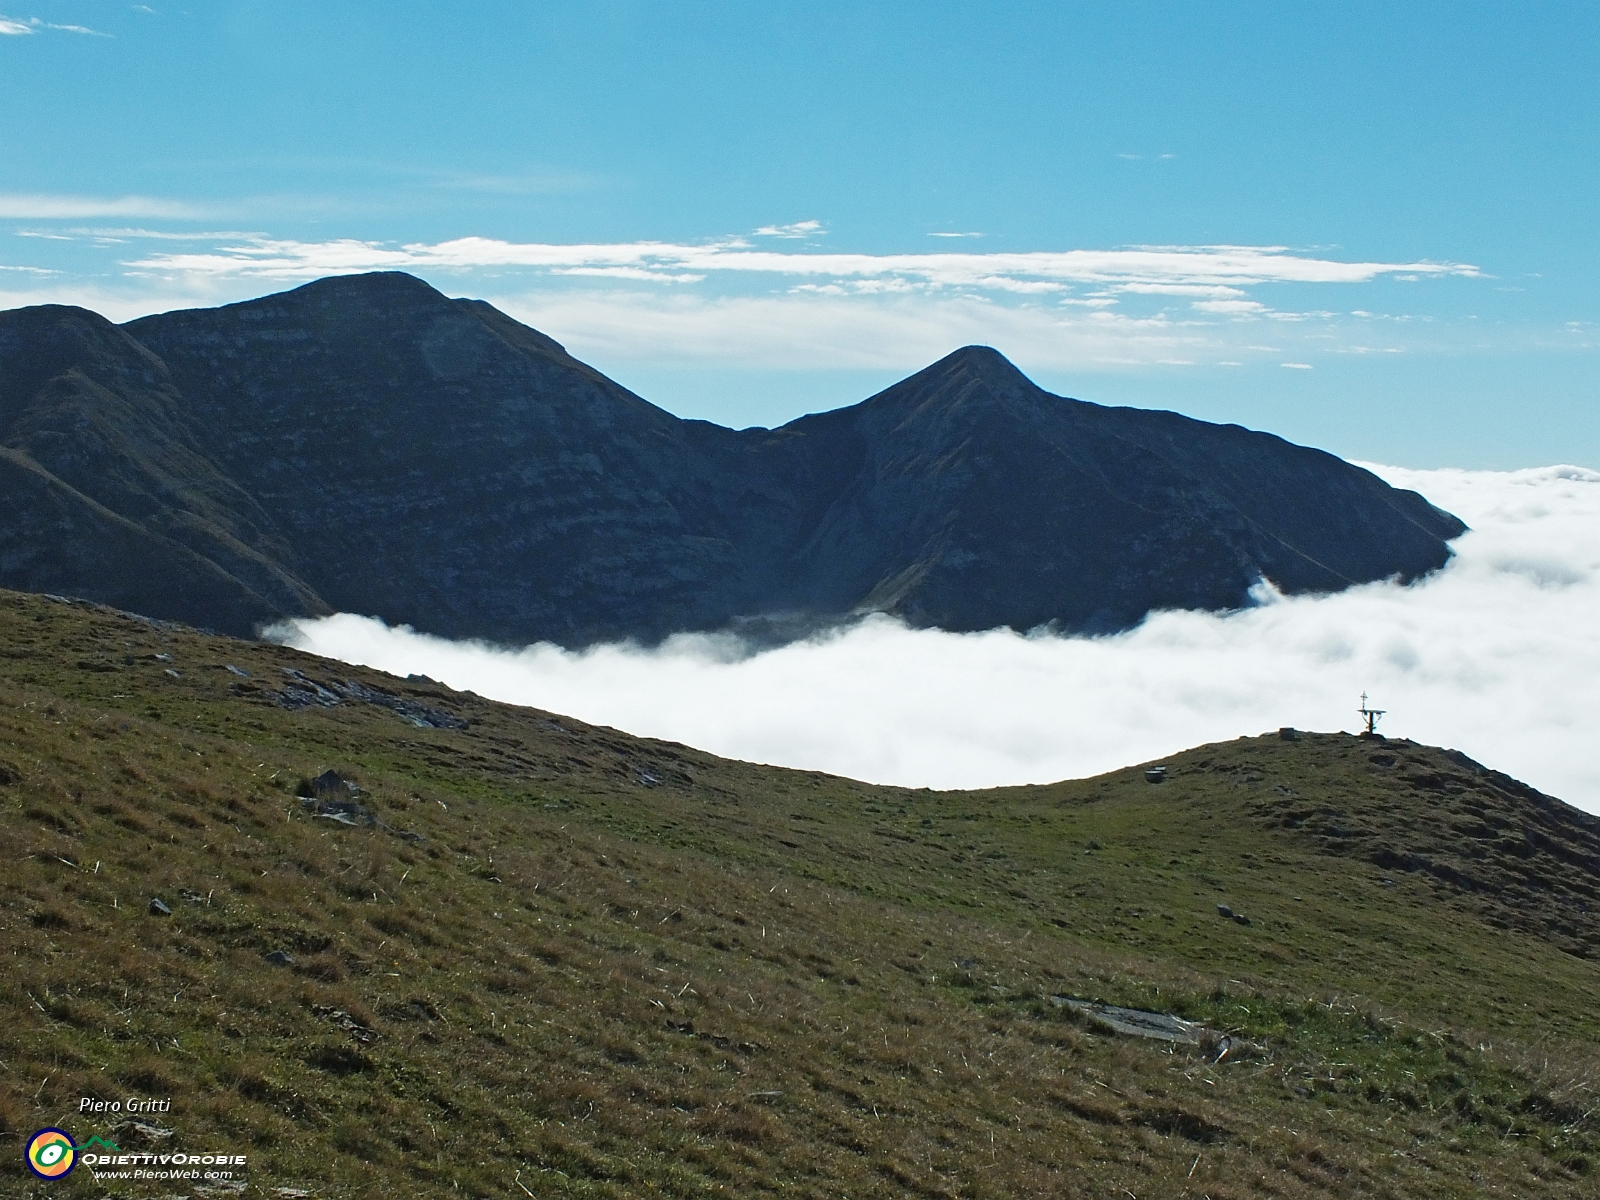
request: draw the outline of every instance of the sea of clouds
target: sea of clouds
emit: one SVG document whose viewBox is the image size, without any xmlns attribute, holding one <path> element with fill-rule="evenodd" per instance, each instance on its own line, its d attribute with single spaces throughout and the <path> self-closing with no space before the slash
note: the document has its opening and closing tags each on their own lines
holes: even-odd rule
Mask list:
<svg viewBox="0 0 1600 1200">
<path fill-rule="evenodd" d="M 1470 525 L 1446 568 L 1411 586 L 1377 582 L 1330 596 L 1285 597 L 1259 586 L 1256 606 L 1233 613 L 1163 612 L 1116 636 L 1076 637 L 995 631 L 967 635 L 913 629 L 881 616 L 782 648 L 756 651 L 725 635 L 680 635 L 651 650 L 619 643 L 573 652 L 542 644 L 519 649 L 444 640 L 354 614 L 295 621 L 274 631 L 278 640 L 319 655 L 404 674 L 422 673 L 461 689 L 743 759 L 911 786 L 967 788 L 1079 777 L 1158 758 L 1193 745 L 1292 726 L 1313 730 L 1357 730 L 1360 694 L 1387 711 L 1380 732 L 1456 749 L 1592 812 L 1600 808 L 1600 472 L 1566 465 L 1517 471 L 1414 470 L 1365 464 L 1393 485 L 1417 490 Z"/>
</svg>

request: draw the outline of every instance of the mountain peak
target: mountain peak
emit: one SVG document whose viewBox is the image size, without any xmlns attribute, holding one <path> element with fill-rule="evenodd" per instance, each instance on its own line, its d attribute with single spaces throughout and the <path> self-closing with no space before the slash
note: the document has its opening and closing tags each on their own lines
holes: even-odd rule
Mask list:
<svg viewBox="0 0 1600 1200">
<path fill-rule="evenodd" d="M 998 350 L 990 346 L 973 344 L 959 348 L 927 368 L 921 374 L 951 375 L 961 372 L 975 374 L 992 385 L 998 384 L 1035 386 L 1020 369 Z"/>
<path fill-rule="evenodd" d="M 41 468 L 56 480 L 48 497 L 23 476 L 0 486 L 0 508 L 32 504 L 34 531 L 60 526 L 56 506 L 87 497 L 135 525 L 151 517 L 151 497 L 178 496 L 186 508 L 144 532 L 217 528 L 196 552 L 258 596 L 228 627 L 247 630 L 264 597 L 286 612 L 337 610 L 368 613 L 446 636 L 581 643 L 722 627 L 736 618 L 791 614 L 824 619 L 876 607 L 940 628 L 1124 629 L 1154 608 L 1238 608 L 1262 575 L 1285 591 L 1328 590 L 1396 574 L 1409 578 L 1443 564 L 1459 524 L 1334 458 L 1266 436 L 1177 417 L 1066 401 L 1039 388 L 993 346 L 967 345 L 865 403 L 754 433 L 682 421 L 644 402 L 524 325 L 478 301 L 450 299 L 411 274 L 380 272 L 332 277 L 244 304 L 163 314 L 100 330 L 109 350 L 33 330 L 0 345 L 0 382 L 12 364 L 48 364 L 3 393 Z M 0 571 L 0 583 L 109 596 L 107 572 L 77 569 L 104 556 L 93 538 L 64 567 L 59 540 L 39 531 L 26 543 L 39 569 Z M 64 395 L 95 416 L 117 471 L 83 468 Z M 173 609 L 130 571 L 120 604 L 162 617 Z M 149 447 L 165 446 L 159 472 Z"/>
<path fill-rule="evenodd" d="M 448 298 L 427 282 L 413 275 L 398 270 L 331 276 L 308 283 L 289 291 L 230 306 L 236 308 L 270 305 L 280 309 L 307 306 L 326 309 L 388 310 L 449 304 Z"/>
</svg>

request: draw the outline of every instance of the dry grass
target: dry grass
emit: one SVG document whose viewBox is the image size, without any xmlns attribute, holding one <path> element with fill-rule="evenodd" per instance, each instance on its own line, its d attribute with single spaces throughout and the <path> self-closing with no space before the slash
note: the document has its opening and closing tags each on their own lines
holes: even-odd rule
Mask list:
<svg viewBox="0 0 1600 1200">
<path fill-rule="evenodd" d="M 0 794 L 6 1030 L 0 1032 L 0 1176 L 9 1195 L 62 1194 L 25 1181 L 18 1145 L 37 1126 L 62 1122 L 81 1140 L 115 1123 L 77 1116 L 79 1096 L 170 1095 L 175 1141 L 249 1152 L 253 1187 L 308 1187 L 318 1196 L 674 1195 L 1105 1195 L 1222 1197 L 1588 1195 L 1593 1188 L 1597 968 L 1581 953 L 1592 926 L 1553 931 L 1533 905 L 1511 923 L 1479 897 L 1414 871 L 1382 886 L 1383 869 L 1283 820 L 1280 787 L 1397 840 L 1430 834 L 1407 786 L 1350 739 L 1242 742 L 1177 756 L 1159 789 L 1133 771 L 1077 783 L 985 793 L 912 792 L 742 764 L 299 656 L 44 600 L 0 595 Z M 1260 1052 L 1237 1062 L 1107 1036 L 1050 1002 L 1061 993 L 1175 1011 L 1249 1038 Z M 271 703 L 289 665 L 325 682 L 355 678 L 471 719 L 466 731 L 416 728 L 370 703 L 287 711 Z M 328 766 L 357 780 L 382 827 L 351 827 L 311 814 L 294 793 Z M 1595 880 L 1572 866 L 1544 890 L 1574 894 Z M 1252 915 L 1248 928 L 1216 917 L 1219 898 Z"/>
</svg>

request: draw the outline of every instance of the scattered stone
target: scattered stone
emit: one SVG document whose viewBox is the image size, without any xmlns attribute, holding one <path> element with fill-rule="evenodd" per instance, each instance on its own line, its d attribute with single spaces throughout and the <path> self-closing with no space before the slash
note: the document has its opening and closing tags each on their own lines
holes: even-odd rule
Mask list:
<svg viewBox="0 0 1600 1200">
<path fill-rule="evenodd" d="M 1234 913 L 1231 918 L 1237 923 L 1241 925 L 1247 926 L 1251 925 L 1251 920 L 1245 915 L 1241 913 Z"/>
<path fill-rule="evenodd" d="M 302 805 L 310 810 L 313 815 L 353 826 L 377 824 L 376 816 L 364 806 L 352 798 L 362 791 L 356 784 L 346 780 L 335 771 L 329 770 L 302 785 Z"/>
<path fill-rule="evenodd" d="M 248 1183 L 245 1179 L 237 1180 L 217 1180 L 198 1185 L 193 1189 L 193 1196 L 209 1199 L 215 1197 L 227 1197 L 241 1195 L 247 1191 Z"/>
<path fill-rule="evenodd" d="M 1393 887 L 1397 886 L 1396 881 L 1391 878 L 1383 878 L 1379 881 L 1381 885 L 1387 887 Z"/>
<path fill-rule="evenodd" d="M 177 671 L 171 668 L 166 668 L 164 672 L 166 675 L 175 679 L 181 678 L 181 674 Z"/>
<path fill-rule="evenodd" d="M 1219 915 L 1224 918 L 1231 919 L 1235 914 L 1229 905 L 1219 903 L 1216 907 Z"/>
<path fill-rule="evenodd" d="M 250 673 L 232 664 L 226 664 L 225 669 L 229 672 L 237 676 L 248 679 L 252 677 Z"/>
<path fill-rule="evenodd" d="M 309 795 L 320 798 L 340 797 L 360 794 L 360 788 L 352 782 L 346 780 L 335 771 L 330 769 L 310 781 L 307 785 L 310 789 Z"/>
<path fill-rule="evenodd" d="M 354 801 L 322 800 L 303 798 L 302 805 L 310 810 L 314 816 L 334 821 L 351 827 L 374 826 L 378 824 L 376 816 L 364 806 Z"/>
<path fill-rule="evenodd" d="M 112 1140 L 120 1146 L 137 1149 L 159 1144 L 172 1138 L 174 1131 L 149 1124 L 137 1119 L 128 1119 L 114 1126 L 111 1131 Z"/>
<path fill-rule="evenodd" d="M 328 1006 L 313 1006 L 313 1013 L 332 1022 L 359 1042 L 368 1043 L 376 1039 L 378 1035 L 376 1031 L 364 1025 L 347 1012 Z"/>
<path fill-rule="evenodd" d="M 328 770 L 314 779 L 302 782 L 300 789 L 301 804 L 311 815 L 352 827 L 376 827 L 410 842 L 419 843 L 426 841 L 423 835 L 411 831 L 397 829 L 379 820 L 376 813 L 352 797 L 361 795 L 361 788 L 332 770 Z"/>
<path fill-rule="evenodd" d="M 152 898 L 149 904 L 148 910 L 151 915 L 162 916 L 170 916 L 172 911 L 168 905 L 159 898 Z"/>
<path fill-rule="evenodd" d="M 1081 1014 L 1093 1021 L 1121 1034 L 1191 1045 L 1200 1045 L 1205 1026 L 1171 1015 L 1104 1004 L 1058 995 L 1049 997 L 1053 1003 Z"/>
<path fill-rule="evenodd" d="M 277 695 L 277 702 L 280 706 L 292 709 L 299 709 L 313 705 L 328 707 L 336 706 L 342 703 L 339 696 L 293 668 L 281 668 L 294 682 Z"/>
<path fill-rule="evenodd" d="M 1144 771 L 1144 776 L 1147 782 L 1154 784 L 1163 782 L 1166 778 L 1167 770 L 1165 766 L 1156 766 L 1148 768 Z"/>
<path fill-rule="evenodd" d="M 1299 736 L 1299 732 L 1293 727 L 1279 727 L 1278 734 L 1281 740 L 1292 741 L 1298 740 Z"/>
<path fill-rule="evenodd" d="M 417 728 L 467 729 L 471 722 L 445 711 L 377 689 L 368 687 L 354 680 L 330 681 L 325 685 L 292 668 L 282 668 L 293 681 L 275 696 L 276 703 L 285 708 L 299 709 L 311 706 L 334 707 L 352 699 L 389 709 Z"/>
<path fill-rule="evenodd" d="M 283 950 L 276 950 L 264 954 L 263 958 L 267 963 L 278 966 L 293 966 L 296 961 L 293 955 Z"/>
<path fill-rule="evenodd" d="M 467 720 L 433 707 L 376 689 L 369 688 L 353 680 L 347 680 L 342 684 L 332 683 L 334 690 L 346 698 L 352 698 L 390 709 L 417 728 L 466 729 L 470 724 Z"/>
<path fill-rule="evenodd" d="M 1237 1061 L 1254 1056 L 1262 1052 L 1260 1047 L 1242 1038 L 1208 1029 L 1202 1029 L 1199 1040 L 1199 1047 L 1202 1053 L 1214 1063 Z"/>
</svg>

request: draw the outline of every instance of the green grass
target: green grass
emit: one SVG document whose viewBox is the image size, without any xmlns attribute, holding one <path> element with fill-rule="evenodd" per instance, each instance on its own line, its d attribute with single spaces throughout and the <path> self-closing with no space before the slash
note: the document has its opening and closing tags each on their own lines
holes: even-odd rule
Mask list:
<svg viewBox="0 0 1600 1200">
<path fill-rule="evenodd" d="M 11 959 L 0 989 L 0 1190 L 13 1195 L 180 1195 L 173 1185 L 96 1185 L 85 1168 L 52 1185 L 25 1176 L 20 1145 L 40 1125 L 111 1137 L 115 1119 L 78 1117 L 79 1097 L 172 1096 L 172 1148 L 248 1152 L 251 1195 L 294 1186 L 321 1196 L 1043 1196 L 1588 1196 L 1595 1187 L 1600 932 L 1583 822 L 1435 748 L 1330 735 L 1245 739 L 1174 755 L 1158 787 L 1136 769 L 1044 787 L 949 793 L 875 787 L 823 775 L 754 766 L 258 644 L 216 639 L 87 607 L 0 592 L 0 943 Z M 1237 1062 L 1106 1034 L 1051 1001 L 1060 994 L 1172 1011 L 1248 1039 L 1257 1051 Z M 471 720 L 468 730 L 417 729 L 386 708 L 357 702 L 289 711 L 273 703 L 287 666 L 326 684 L 351 678 Z M 298 785 L 330 767 L 359 782 L 383 827 L 351 828 L 308 813 Z M 1248 927 L 1217 916 L 1218 902 L 1250 916 Z"/>
</svg>

